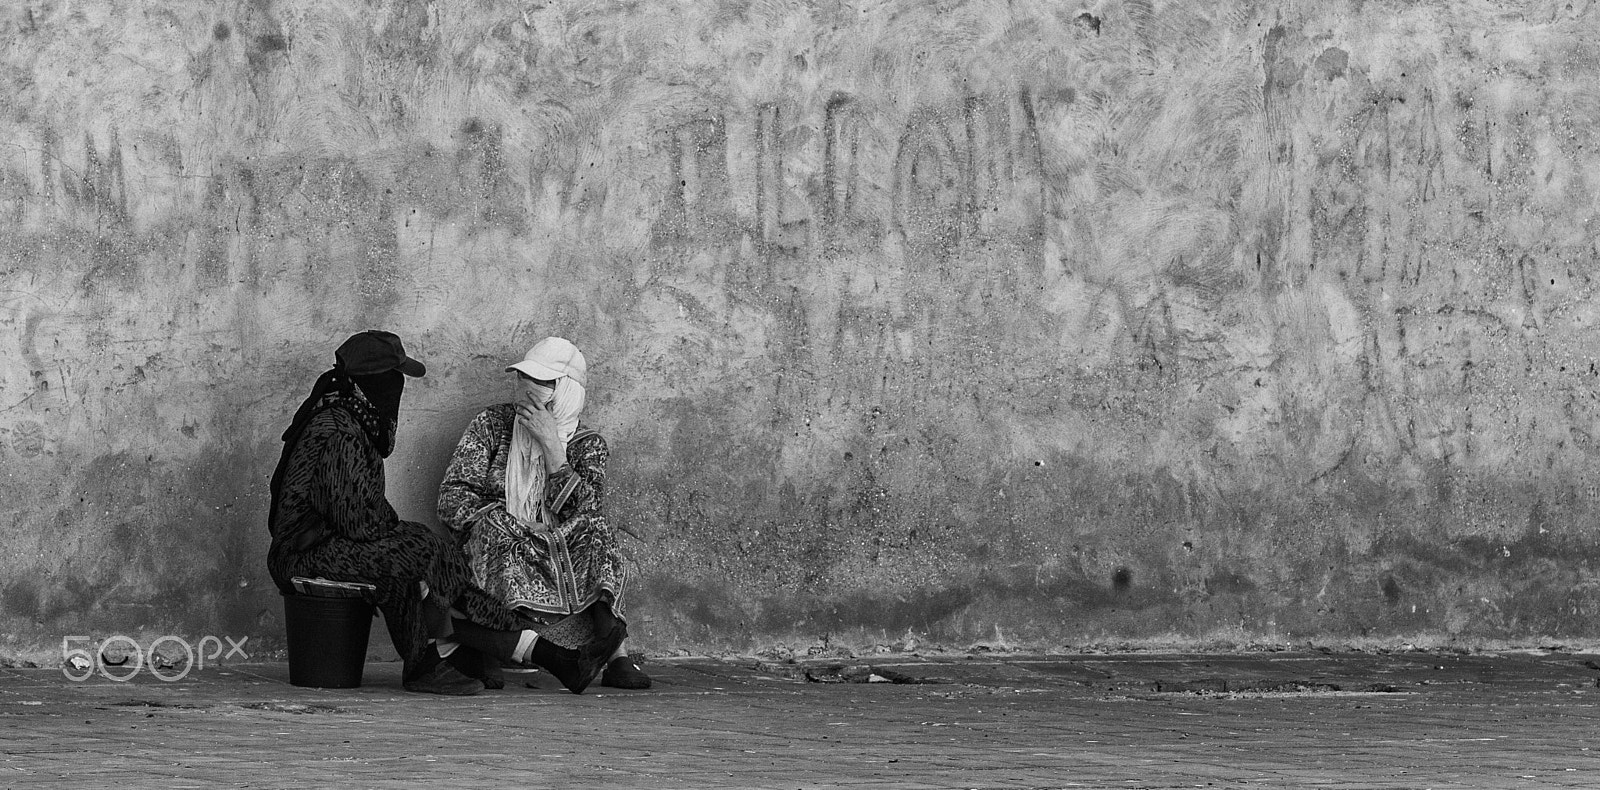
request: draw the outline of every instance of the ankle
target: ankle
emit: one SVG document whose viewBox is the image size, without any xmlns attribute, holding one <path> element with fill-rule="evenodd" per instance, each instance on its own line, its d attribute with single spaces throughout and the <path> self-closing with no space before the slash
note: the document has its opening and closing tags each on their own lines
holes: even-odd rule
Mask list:
<svg viewBox="0 0 1600 790">
<path fill-rule="evenodd" d="M 525 629 L 519 632 L 510 656 L 513 662 L 524 665 L 529 663 L 534 650 L 541 641 L 538 633 L 531 630 Z"/>
</svg>

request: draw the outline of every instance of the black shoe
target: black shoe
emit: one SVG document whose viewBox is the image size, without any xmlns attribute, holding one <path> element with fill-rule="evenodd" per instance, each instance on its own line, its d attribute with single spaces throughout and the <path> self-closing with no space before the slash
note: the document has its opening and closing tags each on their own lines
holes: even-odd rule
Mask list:
<svg viewBox="0 0 1600 790">
<path fill-rule="evenodd" d="M 651 687 L 651 679 L 630 656 L 618 656 L 610 661 L 606 666 L 600 678 L 600 685 L 608 687 L 626 689 L 647 689 Z"/>
<path fill-rule="evenodd" d="M 431 669 L 410 680 L 406 680 L 403 684 L 404 689 L 411 692 L 439 694 L 453 696 L 468 696 L 477 694 L 485 688 L 483 683 L 478 680 L 465 676 L 444 661 L 441 661 Z"/>
<path fill-rule="evenodd" d="M 505 675 L 498 661 L 488 657 L 484 657 L 483 662 L 484 672 L 478 679 L 483 683 L 486 689 L 496 690 L 504 688 L 506 684 Z"/>
<path fill-rule="evenodd" d="M 547 671 L 574 694 L 581 694 L 596 678 L 606 666 L 609 656 L 613 655 L 626 637 L 626 628 L 619 624 L 606 637 L 589 642 L 576 649 L 564 647 L 542 638 L 535 643 L 530 659 L 532 663 Z"/>
<path fill-rule="evenodd" d="M 466 645 L 459 645 L 445 661 L 466 677 L 480 681 L 486 689 L 495 690 L 504 688 L 505 680 L 498 661 Z"/>
</svg>

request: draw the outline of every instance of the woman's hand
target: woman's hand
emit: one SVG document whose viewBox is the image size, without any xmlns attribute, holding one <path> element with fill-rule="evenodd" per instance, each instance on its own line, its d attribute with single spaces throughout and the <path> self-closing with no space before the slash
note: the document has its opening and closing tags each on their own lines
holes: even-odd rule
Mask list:
<svg viewBox="0 0 1600 790">
<path fill-rule="evenodd" d="M 542 459 L 547 473 L 553 474 L 566 463 L 564 443 L 560 439 L 557 421 L 549 409 L 524 399 L 516 404 L 518 419 L 527 425 L 540 447 Z"/>
<path fill-rule="evenodd" d="M 554 446 L 559 444 L 559 433 L 556 419 L 549 409 L 525 399 L 516 404 L 517 419 L 528 427 L 543 450 L 548 451 Z"/>
</svg>

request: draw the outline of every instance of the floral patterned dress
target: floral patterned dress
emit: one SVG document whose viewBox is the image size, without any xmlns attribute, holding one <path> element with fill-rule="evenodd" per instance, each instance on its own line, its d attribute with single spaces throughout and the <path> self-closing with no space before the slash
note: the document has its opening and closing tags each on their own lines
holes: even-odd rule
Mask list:
<svg viewBox="0 0 1600 790">
<path fill-rule="evenodd" d="M 616 533 L 602 511 L 608 449 L 603 437 L 581 425 L 567 449 L 567 466 L 548 476 L 543 505 L 555 516 L 548 525 L 524 523 L 506 510 L 505 480 L 515 418 L 514 406 L 510 403 L 488 407 L 470 423 L 459 442 L 441 484 L 438 512 L 440 521 L 458 534 L 469 557 L 475 583 L 505 605 L 547 621 L 581 611 L 604 595 L 620 615 L 625 572 Z"/>
</svg>

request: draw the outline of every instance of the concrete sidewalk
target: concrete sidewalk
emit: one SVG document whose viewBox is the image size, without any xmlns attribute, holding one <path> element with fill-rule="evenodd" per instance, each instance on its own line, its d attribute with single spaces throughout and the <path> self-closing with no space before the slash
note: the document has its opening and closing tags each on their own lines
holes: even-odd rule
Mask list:
<svg viewBox="0 0 1600 790">
<path fill-rule="evenodd" d="M 545 675 L 509 675 L 508 688 L 467 698 L 444 698 L 401 692 L 396 663 L 371 663 L 360 689 L 329 691 L 290 687 L 285 664 L 249 664 L 202 670 L 169 684 L 142 672 L 129 682 L 68 681 L 58 669 L 0 669 L 0 787 L 499 788 L 1265 788 L 1600 788 L 1600 669 L 1593 656 L 1557 652 L 1465 655 L 1413 652 L 1384 654 L 1052 655 L 897 656 L 799 663 L 682 658 L 649 662 L 656 689 L 624 693 L 598 687 L 574 697 Z"/>
</svg>

